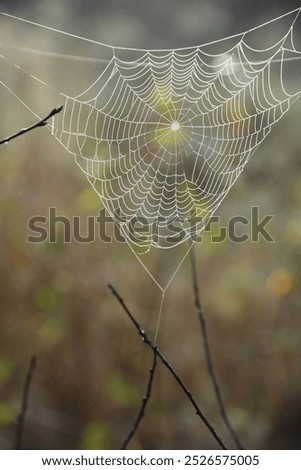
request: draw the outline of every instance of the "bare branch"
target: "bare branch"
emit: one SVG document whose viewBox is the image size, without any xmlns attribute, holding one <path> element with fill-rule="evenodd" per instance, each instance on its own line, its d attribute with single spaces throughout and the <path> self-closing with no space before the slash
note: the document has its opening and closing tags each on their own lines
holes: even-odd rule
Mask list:
<svg viewBox="0 0 301 470">
<path fill-rule="evenodd" d="M 131 321 L 134 325 L 137 331 L 143 342 L 149 346 L 157 355 L 162 363 L 169 371 L 185 394 L 195 410 L 196 413 L 203 422 L 214 438 L 218 443 L 222 449 L 227 450 L 227 448 L 225 444 L 214 429 L 205 416 L 194 399 L 191 393 L 187 388 L 179 376 L 167 360 L 160 351 L 157 346 L 152 343 L 148 337 L 146 333 L 141 327 L 128 308 L 113 286 L 109 284 L 109 287 L 112 293 L 116 298 Z"/>
<path fill-rule="evenodd" d="M 192 244 L 190 251 L 190 255 L 192 275 L 192 282 L 194 294 L 195 309 L 199 319 L 202 334 L 205 358 L 207 368 L 212 384 L 216 397 L 222 419 L 226 427 L 233 439 L 238 449 L 244 449 L 229 419 L 224 402 L 222 397 L 220 388 L 214 368 L 210 349 L 207 330 L 205 318 L 200 299 L 195 258 L 194 247 Z"/>
<path fill-rule="evenodd" d="M 37 365 L 37 359 L 35 355 L 32 355 L 29 366 L 26 378 L 24 385 L 22 396 L 22 400 L 21 409 L 17 420 L 15 440 L 15 445 L 14 450 L 21 450 L 22 442 L 24 426 L 25 418 L 28 406 L 30 387 L 32 381 L 33 375 Z"/>
<path fill-rule="evenodd" d="M 45 126 L 49 123 L 47 121 L 52 117 L 57 114 L 60 113 L 64 106 L 60 106 L 60 107 L 55 108 L 45 117 L 31 126 L 26 128 L 23 128 L 17 132 L 6 138 L 0 141 L 0 145 L 2 144 L 6 144 L 12 140 L 36 128 Z"/>
<path fill-rule="evenodd" d="M 124 450 L 126 449 L 130 441 L 137 431 L 141 421 L 143 419 L 147 405 L 151 397 L 154 376 L 157 364 L 157 353 L 156 349 L 153 353 L 153 361 L 151 369 L 149 371 L 149 378 L 146 393 L 142 400 L 141 406 L 135 421 L 128 435 L 123 444 L 121 449 Z"/>
</svg>

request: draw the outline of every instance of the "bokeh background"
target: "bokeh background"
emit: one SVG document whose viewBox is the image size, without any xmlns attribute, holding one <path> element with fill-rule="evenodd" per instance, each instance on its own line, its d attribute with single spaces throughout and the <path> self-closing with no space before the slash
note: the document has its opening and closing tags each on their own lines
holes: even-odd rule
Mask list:
<svg viewBox="0 0 301 470">
<path fill-rule="evenodd" d="M 88 216 L 97 214 L 100 203 L 72 158 L 53 138 L 46 129 L 39 129 L 0 148 L 0 449 L 10 449 L 14 446 L 15 426 L 30 355 L 38 356 L 38 366 L 33 380 L 23 442 L 25 449 L 115 449 L 120 447 L 133 422 L 145 390 L 152 354 L 141 342 L 107 285 L 113 283 L 145 329 L 153 335 L 161 298 L 160 291 L 125 244 L 105 244 L 98 240 L 90 244 L 64 243 L 61 231 L 57 243 L 27 244 L 29 218 L 35 215 L 48 216 L 49 207 L 56 207 L 59 214 L 71 217 L 79 214 L 84 228 Z M 261 146 L 218 211 L 223 225 L 234 215 L 250 216 L 251 206 L 259 206 L 262 215 L 276 215 L 269 226 L 276 243 L 265 242 L 236 244 L 228 240 L 220 244 L 212 244 L 208 236 L 196 248 L 198 275 L 214 361 L 229 414 L 246 448 L 271 449 L 301 449 L 301 339 L 300 292 L 301 187 L 300 126 L 301 102 L 297 102 Z M 180 0 L 36 1 L 0 1 L 2 11 L 110 44 L 151 48 L 172 48 L 198 44 L 243 31 L 300 6 L 296 1 L 226 1 Z M 159 339 L 160 347 L 198 400 L 202 409 L 229 445 L 233 446 L 221 422 L 204 360 L 199 326 L 194 309 L 188 258 L 183 264 L 166 293 Z M 97 72 L 97 65 L 26 53 L 21 47 L 97 58 L 96 47 L 0 16 L 1 54 L 65 92 L 86 85 Z M 159 365 L 151 401 L 145 417 L 129 448 L 137 449 L 186 449 L 217 448 L 214 442 L 169 374 Z M 1 59 L 0 78 L 42 116 L 56 105 L 44 88 Z M 1 84 L 0 89 L 0 137 L 5 136 L 33 122 L 33 116 Z M 154 250 L 148 264 L 155 276 L 167 277 L 178 258 L 166 260 L 160 251 Z M 301 80 L 299 68 L 294 80 Z"/>
</svg>

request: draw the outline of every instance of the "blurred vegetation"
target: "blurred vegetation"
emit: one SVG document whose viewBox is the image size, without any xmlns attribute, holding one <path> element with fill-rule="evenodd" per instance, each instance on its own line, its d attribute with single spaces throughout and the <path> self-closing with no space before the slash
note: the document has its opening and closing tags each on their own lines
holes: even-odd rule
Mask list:
<svg viewBox="0 0 301 470">
<path fill-rule="evenodd" d="M 16 417 L 19 410 L 22 388 L 30 356 L 33 352 L 40 358 L 32 385 L 23 446 L 28 449 L 119 449 L 133 422 L 145 390 L 152 354 L 142 343 L 107 288 L 109 281 L 117 288 L 143 327 L 153 334 L 162 294 L 125 244 L 96 242 L 87 244 L 63 243 L 62 235 L 57 243 L 27 244 L 29 218 L 36 214 L 48 217 L 49 207 L 56 207 L 58 214 L 70 217 L 79 215 L 84 225 L 88 215 L 98 214 L 98 200 L 72 159 L 45 129 L 40 129 L 0 148 L 0 306 L 0 449 L 13 447 Z M 249 216 L 252 206 L 259 206 L 261 215 L 275 214 L 270 229 L 276 243 L 265 242 L 236 244 L 228 240 L 220 244 L 212 244 L 208 233 L 196 250 L 201 293 L 216 368 L 229 413 L 246 448 L 301 448 L 300 416 L 301 410 L 301 314 L 301 263 L 301 168 L 299 127 L 301 103 L 297 102 L 262 145 L 218 211 L 223 225 L 234 215 Z M 224 438 L 229 442 L 220 419 L 204 361 L 198 322 L 194 311 L 189 262 L 185 261 L 165 295 L 159 345 L 198 400 L 202 409 Z M 215 444 L 167 372 L 158 365 L 152 398 L 145 418 L 130 446 L 136 449 L 186 449 L 215 448 Z M 71 8 L 71 2 L 30 2 L 31 9 L 26 12 L 23 4 L 13 13 L 46 23 L 76 32 L 81 20 Z M 4 136 L 32 122 L 32 115 L 1 88 L 1 112 L 0 135 Z M 156 249 L 147 261 L 156 278 L 166 278 L 184 251 L 180 249 L 168 257 Z M 220 25 L 227 12 L 225 35 L 237 30 L 236 1 L 222 8 L 217 2 L 203 3 Z M 35 103 L 36 109 L 48 112 L 54 105 L 34 88 L 25 91 L 23 79 L 15 69 L 5 78 Z M 114 17 L 121 25 L 121 1 L 113 7 L 106 6 L 100 24 L 107 22 L 103 38 L 98 30 L 97 38 L 109 41 Z M 2 33 L 9 44 L 20 25 L 1 18 Z M 41 67 L 40 58 L 27 58 L 31 60 L 38 76 L 52 74 L 54 62 L 49 61 L 47 67 Z M 127 16 L 114 41 L 129 45 L 129 16 Z M 161 41 L 149 32 L 155 18 L 153 13 L 142 39 L 143 43 Z M 28 39 L 43 49 L 43 32 L 28 28 L 33 37 Z M 185 33 L 172 28 L 176 45 L 185 45 Z M 194 17 L 197 10 L 196 2 L 190 1 L 184 8 Z M 132 23 L 138 26 L 133 41 L 142 35 L 137 17 L 133 14 Z M 198 43 L 197 26 L 188 41 Z M 58 50 L 60 37 L 47 46 Z M 279 2 L 273 2 L 274 8 L 264 19 L 271 18 Z M 87 28 L 90 21 L 97 22 L 95 15 L 86 17 Z M 160 8 L 170 7 L 170 1 L 160 2 Z M 212 39 L 222 30 L 211 29 Z"/>
</svg>

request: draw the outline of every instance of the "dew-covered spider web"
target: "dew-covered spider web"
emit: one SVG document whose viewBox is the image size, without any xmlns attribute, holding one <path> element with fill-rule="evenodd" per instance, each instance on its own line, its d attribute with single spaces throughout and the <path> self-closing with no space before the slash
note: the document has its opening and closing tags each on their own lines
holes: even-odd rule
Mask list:
<svg viewBox="0 0 301 470">
<path fill-rule="evenodd" d="M 252 155 L 300 94 L 300 89 L 290 90 L 286 64 L 301 56 L 295 45 L 295 27 L 301 9 L 297 10 L 247 32 L 200 46 L 173 50 L 144 50 L 115 47 L 99 44 L 99 63 L 101 72 L 87 89 L 76 96 L 59 93 L 59 103 L 64 106 L 63 113 L 54 118 L 51 127 L 53 135 L 72 155 L 94 188 L 108 212 L 137 253 L 145 253 L 152 247 L 171 248 L 197 236 L 204 228 L 239 176 Z M 271 33 L 272 26 L 277 30 L 276 34 Z M 255 41 L 259 35 L 261 47 Z"/>
<path fill-rule="evenodd" d="M 63 105 L 63 112 L 54 117 L 49 126 L 52 133 L 74 158 L 99 196 L 108 213 L 115 222 L 133 251 L 139 256 L 150 251 L 152 247 L 164 249 L 174 248 L 188 240 L 194 241 L 206 226 L 253 154 L 301 93 L 301 83 L 292 85 L 292 65 L 300 58 L 301 54 L 296 45 L 299 9 L 243 33 L 202 45 L 178 49 L 149 50 L 111 46 L 22 19 L 4 15 L 46 30 L 93 44 L 97 51 L 97 57 L 85 59 L 98 65 L 98 73 L 83 92 L 73 94 L 50 87 L 57 95 L 57 105 Z M 37 116 L 42 118 L 5 83 L 0 83 Z M 46 87 L 50 85 L 18 66 L 19 71 L 28 75 Z M 9 63 L 6 49 L 1 46 L 1 58 Z M 25 51 L 47 55 L 47 51 L 28 49 Z M 72 57 L 84 62 L 85 57 Z M 64 60 L 64 54 L 55 54 Z"/>
<path fill-rule="evenodd" d="M 139 253 L 146 252 L 152 247 L 171 248 L 199 234 L 225 197 L 252 155 L 274 126 L 287 111 L 300 92 L 290 93 L 285 86 L 283 65 L 286 58 L 298 53 L 294 45 L 294 24 L 301 10 L 292 14 L 292 23 L 286 32 L 274 45 L 261 49 L 254 48 L 248 40 L 254 31 L 215 43 L 189 49 L 157 51 L 125 50 L 111 47 L 111 56 L 105 69 L 92 85 L 80 95 L 72 97 L 61 94 L 60 103 L 64 105 L 63 118 L 57 117 L 54 126 L 54 135 L 74 156 L 77 163 L 99 195 L 109 213 L 120 226 L 123 233 Z"/>
</svg>

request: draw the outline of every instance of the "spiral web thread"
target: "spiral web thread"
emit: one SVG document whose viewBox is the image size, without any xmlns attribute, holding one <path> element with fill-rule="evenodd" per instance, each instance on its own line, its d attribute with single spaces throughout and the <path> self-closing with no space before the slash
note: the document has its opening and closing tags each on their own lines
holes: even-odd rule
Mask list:
<svg viewBox="0 0 301 470">
<path fill-rule="evenodd" d="M 72 155 L 100 197 L 103 204 L 133 249 L 141 255 L 152 247 L 172 248 L 188 239 L 194 239 L 204 228 L 244 168 L 247 162 L 275 125 L 300 95 L 300 90 L 292 93 L 285 87 L 284 66 L 286 62 L 301 57 L 294 44 L 294 28 L 301 8 L 259 27 L 237 35 L 200 46 L 173 50 L 144 50 L 113 47 L 88 40 L 99 45 L 104 54 L 99 59 L 103 69 L 100 75 L 87 90 L 75 97 L 60 93 L 60 104 L 64 104 L 64 112 L 53 120 L 52 133 Z M 256 48 L 251 46 L 253 37 L 275 24 L 281 32 L 276 42 L 266 48 Z M 283 34 L 284 19 L 290 22 Z"/>
</svg>

